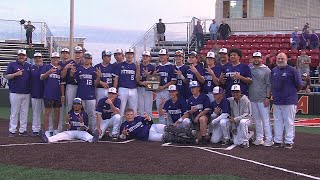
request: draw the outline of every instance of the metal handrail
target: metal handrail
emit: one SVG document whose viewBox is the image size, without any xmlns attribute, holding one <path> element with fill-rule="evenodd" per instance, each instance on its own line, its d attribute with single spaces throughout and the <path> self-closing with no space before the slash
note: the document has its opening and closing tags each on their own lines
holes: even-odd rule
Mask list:
<svg viewBox="0 0 320 180">
<path fill-rule="evenodd" d="M 132 48 L 133 48 L 140 42 L 141 42 L 148 33 L 151 32 L 152 29 L 153 31 L 156 25 L 156 23 L 152 25 L 151 28 L 150 28 L 136 41 L 135 41 L 131 47 Z"/>
</svg>

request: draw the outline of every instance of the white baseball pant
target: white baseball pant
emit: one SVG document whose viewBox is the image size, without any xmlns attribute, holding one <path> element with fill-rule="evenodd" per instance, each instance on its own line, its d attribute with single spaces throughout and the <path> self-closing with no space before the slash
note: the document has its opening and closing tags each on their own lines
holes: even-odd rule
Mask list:
<svg viewBox="0 0 320 180">
<path fill-rule="evenodd" d="M 148 115 L 152 116 L 153 98 L 152 91 L 148 91 L 144 88 L 146 87 L 139 87 L 137 88 L 138 96 L 138 111 L 139 115 L 143 116 L 143 115 L 145 111 Z"/>
<path fill-rule="evenodd" d="M 108 128 L 112 128 L 110 127 L 114 128 L 112 130 L 112 135 L 118 135 L 119 133 L 121 122 L 121 116 L 118 114 L 116 114 L 110 119 L 101 120 L 100 128 L 101 128 L 102 133 L 99 137 L 99 139 L 101 139 L 105 133 L 107 129 Z"/>
<path fill-rule="evenodd" d="M 270 106 L 265 107 L 263 102 L 251 102 L 252 109 L 252 113 L 253 119 L 255 123 L 256 131 L 256 140 L 260 141 L 263 140 L 265 134 L 265 139 L 267 142 L 271 142 L 272 140 L 272 134 L 270 122 Z"/>
<path fill-rule="evenodd" d="M 164 131 L 164 129 L 165 125 L 163 124 L 152 124 L 150 129 L 149 131 L 149 135 L 148 140 L 150 141 L 154 141 L 161 142 L 163 137 Z"/>
<path fill-rule="evenodd" d="M 89 123 L 91 118 L 91 128 L 93 131 L 96 130 L 96 113 L 95 109 L 96 105 L 96 100 L 94 99 L 92 100 L 82 100 L 82 104 L 85 111 L 86 113 L 87 111 L 89 121 Z"/>
<path fill-rule="evenodd" d="M 178 122 L 177 126 L 178 128 L 182 128 L 189 129 L 190 128 L 192 123 L 190 118 L 185 118 L 181 121 L 183 122 Z M 172 125 L 173 123 L 173 122 L 169 113 L 167 113 L 167 121 L 168 119 L 167 123 L 166 121 L 167 125 Z"/>
<path fill-rule="evenodd" d="M 220 119 L 220 121 L 214 123 L 214 125 L 213 125 L 210 123 L 209 127 L 210 125 L 213 129 L 211 139 L 210 141 L 213 143 L 217 143 L 221 141 L 222 140 L 227 141 L 225 140 L 230 140 L 230 132 L 231 124 L 229 120 L 230 119 Z"/>
<path fill-rule="evenodd" d="M 126 104 L 128 103 L 128 108 L 132 108 L 134 110 L 134 114 L 136 114 L 137 113 L 138 99 L 137 89 L 136 88 L 134 89 L 124 88 L 120 87 L 118 91 L 119 97 L 119 98 L 121 101 L 120 109 L 120 113 L 121 117 L 123 117 L 125 108 L 126 108 Z"/>
<path fill-rule="evenodd" d="M 28 115 L 30 100 L 30 94 L 24 94 L 10 93 L 9 96 L 11 106 L 11 110 L 9 126 L 9 132 L 14 133 L 16 133 L 17 129 L 18 120 L 18 116 L 20 113 L 20 125 L 19 132 L 23 133 L 23 132 L 27 131 L 27 127 Z"/>
<path fill-rule="evenodd" d="M 70 130 L 68 131 L 64 131 L 53 136 L 49 137 L 47 137 L 49 142 L 56 142 L 66 140 L 83 140 L 88 142 L 92 142 L 93 136 L 87 132 L 86 131 Z"/>
<path fill-rule="evenodd" d="M 62 132 L 63 130 L 62 122 L 65 120 L 66 116 L 67 113 L 64 112 L 65 106 L 64 102 L 63 104 L 62 102 L 62 107 L 60 109 L 60 113 L 58 127 L 58 132 Z M 54 131 L 53 126 L 53 121 L 54 111 L 51 111 L 50 115 L 49 116 L 49 130 L 50 132 Z"/>
<path fill-rule="evenodd" d="M 159 112 L 160 110 L 160 104 L 162 99 L 165 98 L 167 100 L 169 100 L 170 96 L 169 98 L 169 92 L 166 88 L 165 90 L 163 90 L 159 92 L 156 93 L 156 102 L 157 110 L 159 114 L 159 122 L 160 124 L 164 124 L 166 125 L 165 117 L 162 114 L 161 116 Z M 162 106 L 161 108 L 163 108 Z"/>
<path fill-rule="evenodd" d="M 44 102 L 42 98 L 31 98 L 32 110 L 32 131 L 35 132 L 39 132 L 41 128 L 41 119 L 44 109 Z M 51 117 L 51 121 L 52 123 L 52 119 Z"/>
<path fill-rule="evenodd" d="M 102 88 L 97 88 L 96 93 L 96 102 L 98 103 L 100 99 L 105 98 L 103 97 L 108 97 L 108 92 L 107 94 L 108 89 Z"/>
<path fill-rule="evenodd" d="M 65 91 L 66 95 L 65 94 L 66 98 L 66 103 L 67 107 L 66 109 L 68 113 L 72 108 L 74 98 L 76 98 L 77 91 L 78 85 L 74 85 L 68 84 L 66 86 L 66 93 Z"/>
<path fill-rule="evenodd" d="M 285 130 L 285 139 L 284 143 L 289 144 L 293 144 L 294 142 L 295 132 L 295 128 L 294 123 L 296 111 L 296 105 L 274 105 L 273 116 L 274 114 L 274 142 L 277 143 L 282 143 L 283 141 L 283 130 Z"/>
<path fill-rule="evenodd" d="M 250 138 L 250 136 L 248 128 L 251 124 L 251 119 L 241 119 L 239 123 L 237 123 L 237 134 L 233 136 L 233 141 L 235 145 L 241 145 L 245 143 L 248 143 Z"/>
</svg>

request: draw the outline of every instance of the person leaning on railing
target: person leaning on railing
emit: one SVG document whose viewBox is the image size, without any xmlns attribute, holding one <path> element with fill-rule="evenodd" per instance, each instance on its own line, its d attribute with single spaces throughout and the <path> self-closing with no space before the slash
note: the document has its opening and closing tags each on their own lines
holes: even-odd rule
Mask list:
<svg viewBox="0 0 320 180">
<path fill-rule="evenodd" d="M 35 26 L 34 27 L 31 23 L 31 21 L 28 21 L 27 25 L 24 25 L 24 27 L 26 31 L 26 37 L 28 46 L 30 44 L 32 44 L 32 32 L 36 29 Z"/>
</svg>

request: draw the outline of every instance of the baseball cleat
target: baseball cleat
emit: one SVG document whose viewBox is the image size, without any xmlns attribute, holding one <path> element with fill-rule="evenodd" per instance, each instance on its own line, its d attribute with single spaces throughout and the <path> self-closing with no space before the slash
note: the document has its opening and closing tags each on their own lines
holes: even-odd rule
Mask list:
<svg viewBox="0 0 320 180">
<path fill-rule="evenodd" d="M 32 132 L 31 136 L 35 137 L 38 136 L 39 136 L 39 132 Z"/>
<path fill-rule="evenodd" d="M 270 147 L 274 144 L 273 141 L 265 141 L 263 145 L 263 146 L 268 147 Z"/>
<path fill-rule="evenodd" d="M 58 130 L 54 130 L 53 132 L 53 136 L 58 134 L 60 132 Z"/>
<path fill-rule="evenodd" d="M 231 139 L 227 140 L 225 140 L 221 141 L 221 145 L 223 146 L 227 145 L 231 145 L 233 143 L 229 140 Z"/>
<path fill-rule="evenodd" d="M 16 133 L 9 132 L 8 138 L 9 137 L 15 137 L 16 135 Z"/>
<path fill-rule="evenodd" d="M 92 143 L 97 143 L 99 139 L 99 132 L 97 131 L 96 130 L 93 134 Z"/>
<path fill-rule="evenodd" d="M 49 141 L 47 136 L 46 133 L 41 130 L 40 129 L 39 134 L 40 137 L 43 142 L 48 143 Z M 47 132 L 48 132 L 48 131 L 47 130 Z"/>
<path fill-rule="evenodd" d="M 253 144 L 257 146 L 263 145 L 264 143 L 264 141 L 263 140 L 259 140 L 255 139 L 257 140 L 253 141 Z"/>
<path fill-rule="evenodd" d="M 118 136 L 116 135 L 112 135 L 111 138 L 112 141 L 114 142 L 118 141 Z"/>
<path fill-rule="evenodd" d="M 28 136 L 28 132 L 26 131 L 22 132 L 19 132 L 19 136 L 26 137 Z"/>
<path fill-rule="evenodd" d="M 244 143 L 239 146 L 242 148 L 249 148 L 249 143 L 247 142 Z"/>
<path fill-rule="evenodd" d="M 277 148 L 282 147 L 282 144 L 280 143 L 275 143 L 271 146 Z"/>
<path fill-rule="evenodd" d="M 286 144 L 285 143 L 284 148 L 288 149 L 292 149 L 293 147 L 293 145 L 291 144 Z"/>
</svg>

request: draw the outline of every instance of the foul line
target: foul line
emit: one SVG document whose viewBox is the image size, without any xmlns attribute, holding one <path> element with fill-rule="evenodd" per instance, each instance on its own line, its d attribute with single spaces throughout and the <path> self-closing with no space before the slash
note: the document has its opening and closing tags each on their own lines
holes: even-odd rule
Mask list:
<svg viewBox="0 0 320 180">
<path fill-rule="evenodd" d="M 302 173 L 294 171 L 279 167 L 271 165 L 270 165 L 256 161 L 239 157 L 232 155 L 227 154 L 220 152 L 212 150 L 207 147 L 189 146 L 175 146 L 170 144 L 172 143 L 164 143 L 166 144 L 162 144 L 162 146 L 173 147 L 189 147 L 199 149 L 210 152 L 220 155 L 228 157 L 235 159 L 252 163 L 258 165 L 273 169 L 279 170 L 284 172 L 291 173 L 296 175 L 305 177 L 313 179 L 320 180 L 320 177 L 318 177 Z"/>
<path fill-rule="evenodd" d="M 182 146 L 178 145 L 173 145 L 170 143 L 165 143 L 160 146 L 168 146 L 182 148 L 199 148 L 197 149 L 202 148 L 214 150 L 232 150 L 235 146 L 236 148 L 236 145 L 232 145 L 226 148 L 220 148 L 208 147 L 192 146 L 186 146 L 180 145 Z"/>
<path fill-rule="evenodd" d="M 133 141 L 136 139 L 130 139 L 132 140 L 120 141 L 121 142 L 114 141 L 116 142 L 110 141 L 97 141 L 100 143 L 108 143 L 121 144 L 125 144 Z"/>
</svg>

